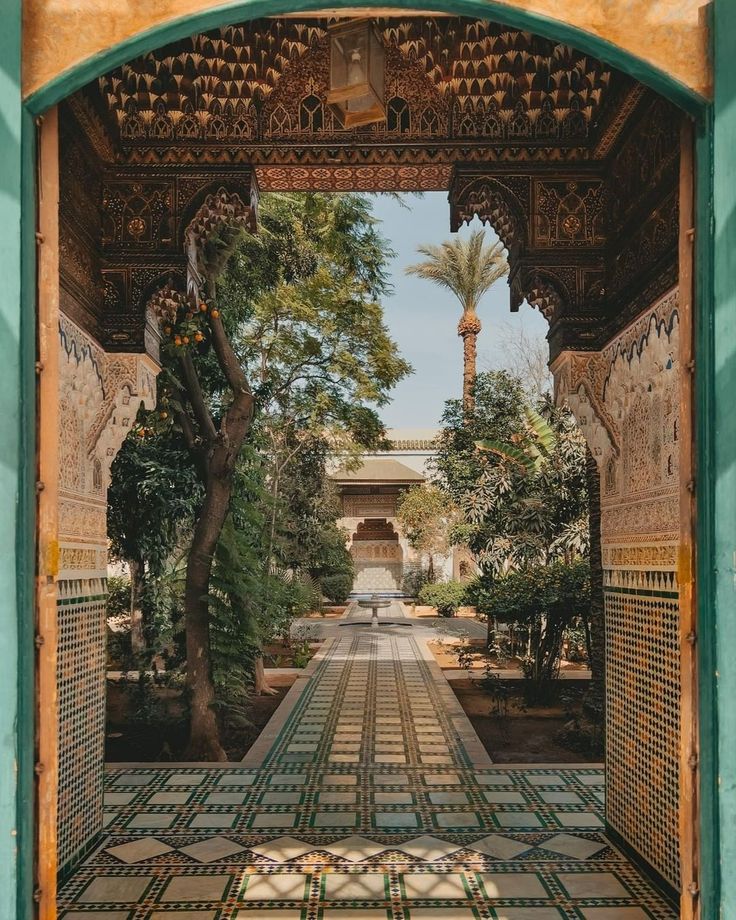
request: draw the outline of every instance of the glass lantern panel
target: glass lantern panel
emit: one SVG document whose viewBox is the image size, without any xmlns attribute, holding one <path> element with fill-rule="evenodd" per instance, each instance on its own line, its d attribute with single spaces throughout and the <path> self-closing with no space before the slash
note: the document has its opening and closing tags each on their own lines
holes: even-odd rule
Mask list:
<svg viewBox="0 0 736 920">
<path fill-rule="evenodd" d="M 332 37 L 331 66 L 331 88 L 333 92 L 342 88 L 350 88 L 360 86 L 368 81 L 369 43 L 369 32 L 363 28 L 347 31 L 342 34 L 337 34 Z"/>
</svg>

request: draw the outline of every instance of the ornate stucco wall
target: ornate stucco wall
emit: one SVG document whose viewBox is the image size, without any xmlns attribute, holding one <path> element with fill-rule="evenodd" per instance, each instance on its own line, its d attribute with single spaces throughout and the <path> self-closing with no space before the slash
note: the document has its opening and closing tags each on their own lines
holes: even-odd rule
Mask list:
<svg viewBox="0 0 736 920">
<path fill-rule="evenodd" d="M 679 545 L 679 434 L 680 426 L 678 293 L 674 289 L 641 314 L 600 353 L 564 353 L 553 367 L 558 397 L 573 409 L 601 471 L 601 532 L 606 624 L 607 745 L 606 750 L 606 813 L 609 824 L 677 889 L 679 885 L 678 834 L 680 730 L 680 632 L 677 569 Z"/>
<path fill-rule="evenodd" d="M 104 755 L 107 539 L 106 525 L 107 495 L 111 464 L 134 421 L 141 401 L 150 408 L 155 404 L 156 363 L 146 355 L 105 353 L 94 336 L 100 328 L 102 285 L 99 258 L 99 176 L 81 135 L 65 120 L 60 139 L 61 188 L 59 213 L 60 265 L 58 507 L 59 568 L 57 586 L 58 663 L 58 865 L 65 866 L 102 827 L 102 778 Z"/>
<path fill-rule="evenodd" d="M 156 367 L 147 356 L 106 354 L 89 335 L 62 314 L 60 325 L 59 480 L 59 526 L 60 568 L 58 580 L 58 638 L 59 774 L 58 861 L 63 867 L 102 827 L 102 776 L 104 757 L 107 539 L 106 528 L 107 491 L 112 461 L 134 421 L 141 401 L 151 408 L 155 402 Z"/>
<path fill-rule="evenodd" d="M 520 10 L 555 20 L 603 39 L 668 74 L 696 93 L 709 97 L 711 82 L 704 11 L 706 0 L 498 0 L 488 17 L 500 16 L 502 9 Z M 23 92 L 27 97 L 61 74 L 117 45 L 158 26 L 163 26 L 195 14 L 224 7 L 222 0 L 159 0 L 155 3 L 110 4 L 104 0 L 78 0 L 73 4 L 36 0 L 24 0 Z M 242 2 L 233 19 L 248 18 L 248 3 Z M 321 8 L 340 7 L 337 3 L 324 3 Z M 374 7 L 385 9 L 387 4 L 374 3 Z M 289 3 L 278 3 L 281 9 L 288 9 Z M 300 8 L 318 5 L 300 2 Z M 482 15 L 483 3 L 478 3 L 478 15 Z"/>
</svg>

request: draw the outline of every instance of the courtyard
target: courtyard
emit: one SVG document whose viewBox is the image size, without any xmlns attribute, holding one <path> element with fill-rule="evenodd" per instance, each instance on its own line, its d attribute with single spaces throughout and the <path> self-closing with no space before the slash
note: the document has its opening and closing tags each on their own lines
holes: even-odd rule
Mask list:
<svg viewBox="0 0 736 920">
<path fill-rule="evenodd" d="M 603 825 L 604 775 L 601 766 L 493 766 L 425 645 L 432 631 L 406 616 L 396 603 L 382 610 L 378 629 L 357 606 L 327 628 L 330 636 L 242 764 L 109 765 L 105 775 L 105 836 L 60 889 L 60 920 L 230 920 L 260 917 L 266 920 L 569 920 L 671 920 L 676 911 L 606 837 Z"/>
<path fill-rule="evenodd" d="M 728 0 L 437 0 L 435 11 L 409 0 L 388 8 L 350 0 L 180 0 L 140 5 L 22 0 L 0 37 L 4 171 L 0 257 L 8 292 L 0 308 L 0 412 L 3 422 L 0 636 L 8 649 L 0 679 L 0 920 L 459 920 L 715 920 L 736 914 L 736 878 L 727 872 L 736 824 L 734 673 L 734 351 L 736 10 Z"/>
</svg>

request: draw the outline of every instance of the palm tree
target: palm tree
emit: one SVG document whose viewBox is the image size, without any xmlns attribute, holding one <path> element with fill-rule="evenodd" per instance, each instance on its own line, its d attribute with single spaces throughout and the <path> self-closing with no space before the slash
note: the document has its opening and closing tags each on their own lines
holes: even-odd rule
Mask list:
<svg viewBox="0 0 736 920">
<path fill-rule="evenodd" d="M 476 376 L 477 336 L 481 329 L 481 323 L 476 312 L 481 299 L 495 282 L 508 273 L 508 265 L 503 246 L 499 241 L 487 246 L 484 231 L 475 229 L 467 239 L 459 238 L 444 242 L 440 245 L 427 245 L 418 247 L 418 252 L 427 257 L 427 261 L 406 267 L 407 274 L 424 278 L 450 290 L 459 299 L 463 313 L 458 325 L 458 334 L 463 340 L 463 406 L 466 412 L 473 411 L 473 390 Z"/>
</svg>

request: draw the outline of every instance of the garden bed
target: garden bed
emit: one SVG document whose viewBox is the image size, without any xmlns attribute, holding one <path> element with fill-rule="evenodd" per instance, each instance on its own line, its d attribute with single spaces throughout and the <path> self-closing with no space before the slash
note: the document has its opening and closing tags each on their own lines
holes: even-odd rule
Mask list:
<svg viewBox="0 0 736 920">
<path fill-rule="evenodd" d="M 335 605 L 331 606 L 326 606 L 319 610 L 311 611 L 304 615 L 305 618 L 318 620 L 323 619 L 334 619 L 342 617 L 346 610 L 348 605 Z"/>
<path fill-rule="evenodd" d="M 434 606 L 421 605 L 408 602 L 403 603 L 409 615 L 420 618 L 438 618 L 440 615 Z M 460 607 L 455 615 L 454 619 L 477 619 L 475 607 L 467 607 Z"/>
<path fill-rule="evenodd" d="M 188 730 L 181 689 L 152 686 L 143 699 L 136 693 L 136 685 L 124 679 L 107 681 L 107 716 L 105 746 L 105 761 L 118 763 L 183 761 L 183 753 L 187 742 Z M 230 727 L 223 732 L 222 742 L 230 761 L 240 761 L 254 743 L 298 676 L 298 672 L 273 674 L 267 673 L 267 679 L 277 694 L 251 697 L 247 709 L 248 726 Z"/>
<path fill-rule="evenodd" d="M 288 668 L 305 668 L 320 646 L 322 642 L 310 642 L 298 643 L 293 641 L 289 644 L 279 640 L 263 646 L 264 667 L 277 669 Z"/>
<path fill-rule="evenodd" d="M 485 655 L 485 641 L 481 639 L 456 639 L 448 638 L 441 641 L 430 641 L 428 645 L 437 663 L 443 671 L 455 671 L 461 668 L 456 650 L 463 646 L 469 650 L 469 655 L 467 659 L 468 670 L 479 678 L 483 675 L 487 662 Z M 499 664 L 494 661 L 491 665 L 491 670 L 500 672 L 517 671 L 522 674 L 521 660 L 516 657 L 509 657 Z M 560 665 L 560 672 L 578 672 L 582 675 L 589 675 L 586 663 L 574 662 L 563 660 Z"/>
<path fill-rule="evenodd" d="M 592 750 L 585 736 L 563 741 L 558 736 L 574 715 L 580 716 L 581 706 L 579 701 L 574 704 L 558 702 L 528 707 L 524 704 L 521 685 L 516 689 L 511 682 L 502 682 L 506 688 L 510 684 L 507 715 L 499 714 L 490 695 L 469 678 L 452 682 L 451 686 L 491 759 L 497 763 L 578 763 L 599 762 L 602 758 L 602 750 Z M 580 698 L 588 682 L 565 682 L 564 696 L 575 694 Z"/>
</svg>

